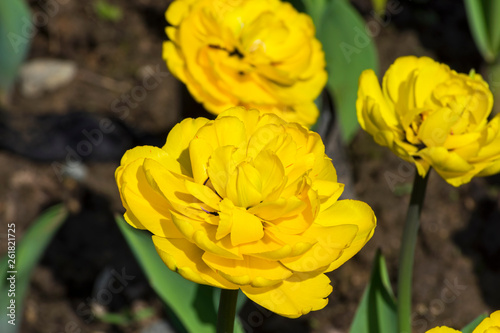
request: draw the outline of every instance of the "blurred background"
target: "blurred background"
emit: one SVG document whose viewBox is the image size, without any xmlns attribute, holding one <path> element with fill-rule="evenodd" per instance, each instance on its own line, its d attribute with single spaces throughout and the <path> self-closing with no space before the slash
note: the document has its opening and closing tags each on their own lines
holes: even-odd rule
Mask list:
<svg viewBox="0 0 500 333">
<path fill-rule="evenodd" d="M 133 1 L 101 0 L 29 0 L 30 19 L 20 22 L 22 34 L 9 35 L 9 43 L 20 51 L 32 40 L 10 93 L 4 95 L 0 115 L 0 256 L 7 253 L 7 225 L 14 224 L 17 244 L 44 209 L 61 202 L 70 214 L 40 253 L 40 258 L 28 282 L 23 315 L 17 327 L 19 332 L 172 332 L 171 315 L 149 284 L 114 220 L 114 213 L 122 214 L 123 210 L 113 175 L 124 152 L 137 145 L 162 145 L 171 127 L 186 116 L 210 116 L 188 96 L 185 87 L 169 73 L 162 58 L 162 43 L 166 38 L 164 13 L 170 1 L 141 0 Z M 414 284 L 414 330 L 421 333 L 437 325 L 462 327 L 481 313 L 500 309 L 500 205 L 499 177 L 479 178 L 460 188 L 453 188 L 432 172 L 428 187 L 416 257 Z M 336 168 L 343 171 L 350 196 L 367 202 L 379 217 L 375 236 L 358 255 L 330 275 L 334 290 L 325 309 L 294 320 L 284 319 L 246 305 L 241 317 L 248 332 L 347 332 L 368 280 L 375 251 L 380 248 L 387 259 L 391 281 L 395 282 L 400 238 L 415 167 L 398 159 L 387 149 L 380 147 L 365 132 L 357 131 L 351 140 L 338 142 L 338 135 L 326 136 L 338 147 L 331 157 Z M 464 2 L 454 0 L 389 1 L 384 14 L 374 10 L 370 0 L 353 0 L 350 4 L 364 21 L 366 30 L 375 43 L 380 74 L 398 57 L 405 55 L 429 56 L 467 74 L 472 67 L 487 79 L 494 94 L 498 95 L 500 80 L 480 52 L 472 36 Z M 109 295 L 101 291 L 115 288 Z M 9 19 L 3 12 L 0 19 Z"/>
</svg>

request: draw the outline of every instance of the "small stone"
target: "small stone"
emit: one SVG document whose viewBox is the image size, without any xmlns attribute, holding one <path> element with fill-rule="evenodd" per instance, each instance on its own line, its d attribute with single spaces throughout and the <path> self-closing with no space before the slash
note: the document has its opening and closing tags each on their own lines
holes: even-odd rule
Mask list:
<svg viewBox="0 0 500 333">
<path fill-rule="evenodd" d="M 35 98 L 40 96 L 45 92 L 53 91 L 71 82 L 74 78 L 77 72 L 77 67 L 75 62 L 66 60 L 50 59 L 35 59 L 24 64 L 20 70 L 21 92 L 24 97 L 31 98 Z"/>
<path fill-rule="evenodd" d="M 172 328 L 166 321 L 160 320 L 155 322 L 141 330 L 141 333 L 173 333 L 175 332 Z"/>
</svg>

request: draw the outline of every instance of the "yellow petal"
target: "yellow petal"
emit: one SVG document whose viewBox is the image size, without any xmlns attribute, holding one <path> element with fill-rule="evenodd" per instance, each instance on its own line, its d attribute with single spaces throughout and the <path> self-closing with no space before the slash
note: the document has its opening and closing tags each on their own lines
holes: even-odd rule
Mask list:
<svg viewBox="0 0 500 333">
<path fill-rule="evenodd" d="M 274 193 L 278 189 L 279 189 L 285 180 L 284 177 L 285 172 L 282 164 L 280 160 L 277 155 L 272 152 L 268 150 L 262 150 L 257 156 L 254 160 L 253 163 L 257 171 L 259 172 L 262 185 L 262 189 L 261 191 L 263 200 L 266 200 L 270 194 Z"/>
<path fill-rule="evenodd" d="M 191 161 L 188 149 L 190 141 L 194 138 L 197 131 L 209 121 L 208 119 L 199 117 L 195 119 L 189 118 L 184 119 L 183 121 L 173 127 L 169 133 L 165 145 L 161 148 L 165 151 L 177 161 L 183 169 L 188 171 L 182 174 L 192 177 Z"/>
<path fill-rule="evenodd" d="M 324 226 L 338 226 L 347 224 L 351 225 L 355 225 L 358 227 L 358 231 L 352 243 L 343 251 L 341 256 L 337 259 L 328 267 L 327 272 L 336 269 L 357 253 L 368 241 L 372 237 L 376 224 L 376 218 L 371 208 L 364 202 L 353 200 L 342 200 L 337 202 L 328 209 L 319 214 L 315 221 L 316 224 Z"/>
<path fill-rule="evenodd" d="M 257 205 L 253 207 L 248 210 L 250 213 L 254 214 L 264 220 L 268 221 L 272 221 L 281 218 L 286 218 L 294 216 L 300 213 L 306 208 L 307 204 L 298 198 L 296 197 L 291 197 L 286 199 L 282 198 L 272 202 L 264 202 Z"/>
<path fill-rule="evenodd" d="M 388 105 L 386 100 L 383 95 L 378 80 L 374 71 L 372 70 L 364 70 L 359 79 L 358 97 L 356 102 L 357 116 L 359 122 L 363 129 L 367 130 L 369 133 L 374 134 L 375 129 L 381 130 L 381 129 L 389 127 L 393 128 L 398 126 L 399 121 L 394 113 L 393 108 Z"/>
<path fill-rule="evenodd" d="M 337 182 L 337 174 L 334 166 L 331 159 L 325 156 L 316 160 L 310 175 L 311 179 L 317 179 L 326 181 Z"/>
<path fill-rule="evenodd" d="M 426 102 L 428 101 L 435 87 L 441 83 L 449 79 L 451 72 L 448 66 L 438 63 L 427 57 L 418 58 L 418 75 L 414 86 L 416 106 L 420 108 L 424 107 Z"/>
<path fill-rule="evenodd" d="M 186 180 L 185 182 L 185 186 L 189 193 L 199 200 L 203 202 L 213 209 L 213 211 L 217 211 L 219 207 L 219 203 L 222 199 L 208 187 L 203 185 Z"/>
<path fill-rule="evenodd" d="M 176 77 L 180 80 L 184 82 L 188 79 L 189 75 L 185 70 L 185 62 L 182 55 L 180 53 L 175 44 L 170 41 L 164 41 L 163 46 L 162 58 L 167 61 L 167 66 L 169 71 Z M 175 32 L 178 32 L 177 28 Z"/>
<path fill-rule="evenodd" d="M 459 118 L 454 116 L 454 112 L 448 108 L 442 108 L 429 114 L 429 116 L 424 120 L 420 126 L 418 133 L 418 137 L 426 146 L 431 147 L 441 146 L 444 144 L 450 133 L 451 128 Z"/>
<path fill-rule="evenodd" d="M 207 180 L 208 176 L 208 165 L 209 159 L 213 151 L 213 147 L 206 141 L 195 137 L 189 144 L 189 155 L 192 168 L 192 175 L 195 182 L 199 184 L 203 184 Z"/>
<path fill-rule="evenodd" d="M 233 211 L 235 207 L 231 200 L 225 198 L 220 202 L 219 209 L 219 216 L 220 218 L 218 228 L 217 227 L 216 239 L 219 240 L 228 235 L 231 231 L 233 220 Z"/>
<path fill-rule="evenodd" d="M 400 87 L 402 83 L 406 81 L 412 72 L 419 67 L 420 62 L 418 57 L 413 56 L 405 56 L 397 59 L 390 67 L 386 72 L 383 79 L 383 90 L 385 97 L 390 99 L 394 105 L 399 99 Z"/>
<path fill-rule="evenodd" d="M 260 119 L 260 112 L 255 109 L 247 109 L 244 107 L 233 107 L 228 109 L 221 113 L 219 117 L 235 117 L 242 120 L 245 125 L 246 132 L 246 136 L 249 137 L 253 134 L 257 127 L 259 123 Z"/>
<path fill-rule="evenodd" d="M 291 251 L 288 256 L 293 257 L 301 255 L 310 249 L 318 240 L 313 238 L 309 238 L 303 235 L 299 235 L 283 233 L 279 228 L 273 225 L 266 226 L 265 235 L 273 238 L 276 243 L 281 244 L 285 246 L 287 245 L 291 247 Z M 270 253 L 271 256 L 275 254 Z"/>
<path fill-rule="evenodd" d="M 496 159 L 496 160 L 487 164 L 488 165 L 478 173 L 477 176 L 488 176 L 500 173 L 500 159 Z"/>
<path fill-rule="evenodd" d="M 248 286 L 242 286 L 241 289 L 248 298 L 267 309 L 280 315 L 290 318 L 297 318 L 312 311 L 318 310 L 324 308 L 328 302 L 327 296 L 331 293 L 332 289 L 329 278 L 323 274 L 315 275 L 307 273 L 296 273 L 282 283 L 275 286 L 264 288 L 255 288 Z"/>
<path fill-rule="evenodd" d="M 166 168 L 170 170 L 175 173 L 182 174 L 186 172 L 184 168 L 176 161 L 174 157 L 167 152 L 157 147 L 151 146 L 141 146 L 133 148 L 127 151 L 122 158 L 120 163 L 122 167 L 138 159 L 143 159 L 147 158 L 155 160 Z M 118 179 L 119 178 L 120 168 L 118 168 L 114 176 Z"/>
<path fill-rule="evenodd" d="M 287 257 L 291 255 L 293 250 L 291 244 L 286 244 L 283 242 L 279 241 L 274 237 L 271 236 L 270 233 L 265 230 L 264 235 L 261 239 L 253 242 L 239 245 L 238 247 L 242 255 L 251 255 L 251 256 L 274 261 Z"/>
<path fill-rule="evenodd" d="M 491 317 L 486 318 L 474 329 L 473 333 L 499 333 L 500 331 L 500 311 L 496 311 L 489 316 Z"/>
<path fill-rule="evenodd" d="M 312 102 L 307 102 L 303 103 L 295 104 L 291 107 L 294 111 L 284 113 L 279 115 L 289 122 L 296 122 L 303 125 L 308 128 L 311 128 L 312 125 L 316 123 L 320 113 L 315 103 L 311 101 Z"/>
<path fill-rule="evenodd" d="M 340 257 L 345 248 L 349 247 L 351 243 L 357 234 L 358 230 L 357 226 L 353 224 L 349 224 L 327 227 L 318 226 L 313 224 L 303 235 L 309 237 L 314 238 L 318 241 L 310 250 L 299 256 L 292 258 L 287 258 L 280 261 L 286 267 L 297 272 L 309 272 L 317 270 L 324 269 Z"/>
<path fill-rule="evenodd" d="M 196 283 L 210 285 L 218 288 L 231 289 L 238 289 L 238 286 L 230 282 L 218 275 L 215 271 L 205 264 L 202 258 L 204 251 L 199 248 L 195 245 L 184 239 L 168 239 L 156 236 L 152 237 L 156 249 L 161 258 L 170 270 L 178 273 L 185 278 Z"/>
<path fill-rule="evenodd" d="M 471 144 L 475 143 L 480 139 L 481 135 L 479 132 L 471 132 L 473 133 L 468 133 L 461 135 L 450 135 L 446 140 L 443 145 L 445 148 L 450 150 L 453 149 L 459 149 Z"/>
<path fill-rule="evenodd" d="M 200 129 L 197 133 L 197 137 L 208 142 L 215 150 L 217 147 L 230 146 L 238 147 L 247 141 L 246 136 L 246 131 L 244 123 L 239 118 L 227 116 L 225 117 L 219 118 L 215 121 L 208 124 Z"/>
<path fill-rule="evenodd" d="M 184 18 L 188 15 L 189 11 L 189 3 L 186 1 L 175 1 L 169 5 L 168 9 L 165 15 L 168 22 L 173 25 L 175 26 L 179 25 Z"/>
<path fill-rule="evenodd" d="M 289 217 L 279 218 L 272 221 L 275 225 L 277 229 L 280 233 L 291 234 L 300 234 L 306 230 L 311 224 L 313 220 L 309 211 L 311 211 L 307 208 L 302 211 L 306 213 L 299 214 Z"/>
<path fill-rule="evenodd" d="M 164 237 L 175 238 L 182 237 L 172 221 L 170 215 L 170 206 L 168 202 L 165 198 L 149 185 L 142 167 L 143 159 L 138 159 L 126 165 L 121 174 L 119 186 L 124 205 L 127 210 L 124 218 L 133 226 L 142 229 L 147 229 L 156 235 Z"/>
<path fill-rule="evenodd" d="M 194 220 L 173 212 L 171 212 L 172 218 L 174 223 L 186 239 L 196 244 L 198 247 L 207 252 L 213 253 L 220 256 L 232 259 L 241 259 L 242 257 L 239 253 L 238 248 L 233 247 L 226 243 L 217 240 L 215 236 L 216 235 L 217 227 L 203 222 Z"/>
<path fill-rule="evenodd" d="M 275 141 L 284 131 L 283 126 L 276 124 L 267 124 L 257 128 L 253 135 L 249 138 L 247 148 L 247 156 L 251 157 L 255 157 L 265 148 L 271 149 L 272 151 L 276 152 L 276 150 L 269 147 L 271 143 Z M 281 161 L 285 161 L 279 156 Z"/>
<path fill-rule="evenodd" d="M 272 221 L 272 222 L 280 232 L 288 234 L 300 234 L 306 230 L 314 221 L 319 211 L 319 201 L 317 196 L 317 192 L 311 189 L 310 186 L 311 181 L 308 177 L 304 177 L 302 185 L 298 191 L 300 200 L 304 202 L 307 206 L 296 215 L 290 216 L 283 216 Z"/>
<path fill-rule="evenodd" d="M 236 205 L 240 207 L 247 208 L 255 205 L 262 201 L 262 183 L 259 172 L 248 162 L 243 162 L 238 165 L 235 171 L 228 176 L 226 191 L 227 197 Z"/>
<path fill-rule="evenodd" d="M 202 258 L 206 264 L 216 271 L 222 276 L 233 283 L 240 285 L 250 285 L 256 287 L 265 287 L 276 284 L 292 275 L 292 272 L 284 267 L 276 261 L 272 261 L 244 255 L 243 260 L 236 260 L 224 258 L 210 253 L 205 253 Z"/>
<path fill-rule="evenodd" d="M 263 227 L 262 222 L 258 217 L 243 210 L 235 209 L 233 212 L 233 221 L 231 231 L 231 242 L 233 246 L 237 246 L 241 244 L 253 242 L 261 239 L 264 235 Z"/>
<path fill-rule="evenodd" d="M 186 178 L 182 178 L 175 175 L 154 160 L 150 159 L 145 159 L 143 166 L 148 183 L 166 198 L 173 208 L 180 213 L 186 216 L 194 218 L 199 217 L 199 214 L 203 212 L 203 209 L 208 210 L 211 208 L 207 207 L 205 208 L 203 203 L 190 194 L 185 185 Z"/>
<path fill-rule="evenodd" d="M 228 234 L 230 229 L 231 237 L 231 242 L 233 246 L 237 246 L 241 244 L 254 242 L 261 239 L 264 235 L 262 221 L 254 215 L 239 207 L 235 207 L 233 203 L 228 199 L 224 199 L 220 205 L 220 224 L 215 238 L 220 239 Z"/>
<path fill-rule="evenodd" d="M 475 168 L 455 152 L 449 152 L 445 147 L 430 147 L 420 151 L 419 154 L 423 160 L 427 161 L 446 181 L 455 186 L 458 186 L 469 181 L 474 176 L 470 172 Z"/>
<path fill-rule="evenodd" d="M 320 201 L 321 207 L 320 211 L 324 210 L 331 206 L 331 205 L 335 203 L 342 193 L 344 188 L 344 184 L 339 183 L 317 179 L 312 182 L 312 189 L 318 192 L 318 197 Z"/>
<path fill-rule="evenodd" d="M 245 158 L 243 150 L 230 146 L 225 146 L 215 149 L 210 158 L 207 170 L 208 175 L 213 186 L 218 194 L 223 198 L 228 197 L 227 190 L 229 176 L 236 172 L 236 168 Z"/>
<path fill-rule="evenodd" d="M 426 331 L 426 333 L 461 333 L 460 331 L 444 326 L 440 326 L 442 327 L 436 327 L 430 330 Z"/>
</svg>

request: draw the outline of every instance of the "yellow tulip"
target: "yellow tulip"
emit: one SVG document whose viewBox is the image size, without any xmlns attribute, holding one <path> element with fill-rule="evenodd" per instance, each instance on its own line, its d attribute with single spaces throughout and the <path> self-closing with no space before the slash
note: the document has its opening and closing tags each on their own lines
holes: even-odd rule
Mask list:
<svg viewBox="0 0 500 333">
<path fill-rule="evenodd" d="M 472 333 L 500 333 L 500 311 L 496 311 L 489 316 L 491 317 L 486 318 L 476 327 Z M 448 327 L 443 326 L 441 327 L 437 327 L 430 330 L 425 333 L 457 333 L 455 332 L 461 333 L 460 331 L 452 329 Z"/>
<path fill-rule="evenodd" d="M 461 333 L 460 331 L 444 326 L 440 327 L 437 327 L 427 331 L 426 333 Z"/>
<path fill-rule="evenodd" d="M 490 317 L 486 318 L 474 329 L 473 333 L 500 333 L 500 310 L 491 314 Z"/>
<path fill-rule="evenodd" d="M 359 251 L 372 236 L 377 220 L 368 205 L 357 200 L 338 200 L 344 185 L 338 183 L 335 169 L 330 159 L 325 155 L 324 146 L 319 135 L 296 123 L 288 123 L 273 114 L 263 114 L 259 111 L 236 107 L 223 112 L 213 121 L 202 118 L 184 120 L 172 129 L 164 146 L 160 148 L 149 146 L 137 147 L 126 152 L 115 174 L 124 207 L 126 221 L 136 228 L 150 230 L 158 253 L 169 268 L 189 280 L 225 289 L 240 289 L 251 299 L 262 306 L 283 316 L 295 318 L 314 310 L 323 308 L 332 289 L 329 278 L 324 274 L 337 268 Z"/>
<path fill-rule="evenodd" d="M 493 98 L 487 84 L 479 74 L 467 75 L 455 72 L 445 65 L 426 57 L 407 56 L 397 59 L 384 76 L 381 89 L 375 74 L 372 70 L 367 70 L 362 73 L 359 82 L 358 98 L 356 103 L 358 120 L 365 131 L 372 135 L 377 143 L 388 147 L 401 158 L 416 165 L 418 173 L 423 177 L 432 166 L 446 181 L 454 186 L 458 186 L 468 182 L 475 176 L 487 176 L 500 171 L 500 146 L 499 115 L 488 121 L 493 103 Z"/>
<path fill-rule="evenodd" d="M 170 41 L 164 42 L 163 55 L 171 72 L 186 85 L 193 97 L 212 113 L 218 114 L 230 107 L 238 105 L 257 108 L 264 112 L 275 113 L 287 121 L 297 122 L 309 127 L 316 122 L 319 112 L 314 103 L 327 81 L 324 56 L 320 42 L 315 37 L 315 29 L 310 17 L 303 13 L 299 13 L 288 3 L 277 0 L 176 0 L 171 4 L 166 13 L 167 21 L 172 25 L 165 29 Z"/>
</svg>

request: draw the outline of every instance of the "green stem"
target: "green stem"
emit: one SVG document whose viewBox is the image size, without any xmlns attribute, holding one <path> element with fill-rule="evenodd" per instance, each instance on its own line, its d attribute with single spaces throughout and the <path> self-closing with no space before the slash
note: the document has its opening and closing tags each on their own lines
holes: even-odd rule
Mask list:
<svg viewBox="0 0 500 333">
<path fill-rule="evenodd" d="M 402 238 L 399 262 L 398 287 L 398 321 L 399 333 L 411 333 L 411 315 L 412 293 L 412 275 L 415 249 L 418 232 L 421 211 L 424 199 L 427 182 L 430 173 L 430 169 L 424 179 L 416 172 L 411 196 Z"/>
<path fill-rule="evenodd" d="M 236 310 L 236 306 L 238 294 L 238 289 L 235 290 L 221 289 L 220 300 L 218 312 L 217 328 L 216 333 L 233 333 L 234 325 Z"/>
</svg>

